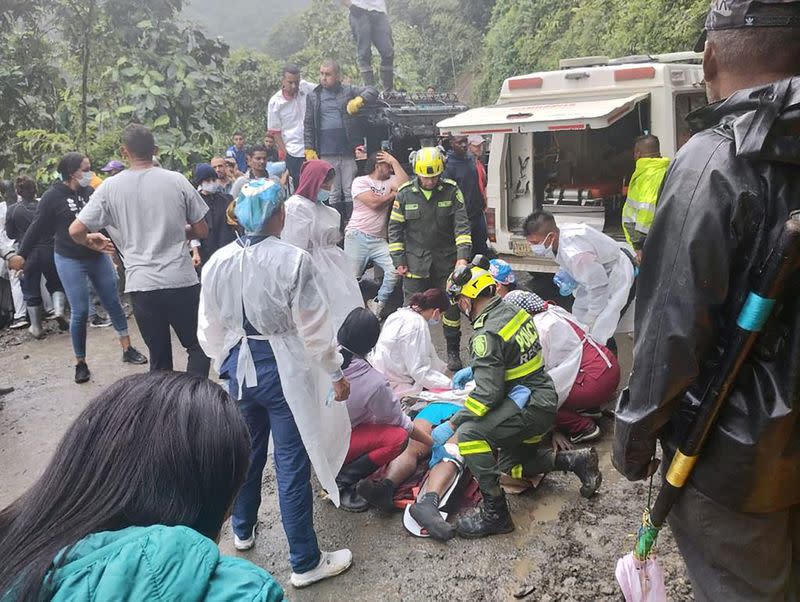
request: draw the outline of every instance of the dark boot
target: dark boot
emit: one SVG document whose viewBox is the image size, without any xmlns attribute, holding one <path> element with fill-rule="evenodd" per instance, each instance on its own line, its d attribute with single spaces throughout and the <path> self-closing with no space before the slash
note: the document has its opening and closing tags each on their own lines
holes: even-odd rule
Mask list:
<svg viewBox="0 0 800 602">
<path fill-rule="evenodd" d="M 602 481 L 602 475 L 599 469 L 598 457 L 594 448 L 558 452 L 555 457 L 555 469 L 571 472 L 575 474 L 580 478 L 582 485 L 580 491 L 581 495 L 586 498 L 592 497 L 596 492 Z"/>
<path fill-rule="evenodd" d="M 433 492 L 428 492 L 423 495 L 421 499 L 411 505 L 409 512 L 416 522 L 422 527 L 427 530 L 428 534 L 433 538 L 440 541 L 446 541 L 452 538 L 455 534 L 455 527 L 443 519 L 439 511 L 439 505 L 440 501 L 438 493 Z"/>
<path fill-rule="evenodd" d="M 447 349 L 447 369 L 454 373 L 463 368 L 463 366 L 460 355 L 460 339 L 454 337 L 446 339 Z"/>
<path fill-rule="evenodd" d="M 481 507 L 459 517 L 456 523 L 456 530 L 461 537 L 468 538 L 478 538 L 490 535 L 510 533 L 515 528 L 508 509 L 505 494 L 501 491 L 499 496 L 489 496 L 484 494 Z"/>
<path fill-rule="evenodd" d="M 362 479 L 373 473 L 378 467 L 369 460 L 369 458 L 366 454 L 357 458 L 348 464 L 344 465 L 336 478 L 336 482 L 339 488 L 340 498 L 340 504 L 343 509 L 352 512 L 361 512 L 366 511 L 369 507 L 369 503 L 356 492 L 356 484 Z"/>
<path fill-rule="evenodd" d="M 361 74 L 363 82 L 365 86 L 375 86 L 375 78 L 373 69 L 367 71 L 362 71 Z"/>
<path fill-rule="evenodd" d="M 381 77 L 382 82 L 383 92 L 385 96 L 391 94 L 394 89 L 394 75 L 393 68 L 389 68 L 381 67 L 380 71 Z"/>
<path fill-rule="evenodd" d="M 367 479 L 362 479 L 358 484 L 356 488 L 357 493 L 363 498 L 372 506 L 386 513 L 390 513 L 396 510 L 393 501 L 393 497 L 395 489 L 394 483 L 386 478 L 379 481 L 374 481 Z"/>
</svg>

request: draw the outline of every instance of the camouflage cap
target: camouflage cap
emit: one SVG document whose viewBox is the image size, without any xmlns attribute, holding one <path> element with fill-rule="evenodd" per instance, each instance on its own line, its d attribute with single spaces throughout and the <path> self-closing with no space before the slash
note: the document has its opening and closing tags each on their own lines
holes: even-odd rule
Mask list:
<svg viewBox="0 0 800 602">
<path fill-rule="evenodd" d="M 800 0 L 712 0 L 710 10 L 707 16 L 704 29 L 696 43 L 694 49 L 697 53 L 703 51 L 708 31 L 714 31 L 732 29 L 743 29 L 753 27 L 795 27 L 800 28 Z M 769 8 L 783 4 L 789 9 L 776 14 Z"/>
</svg>

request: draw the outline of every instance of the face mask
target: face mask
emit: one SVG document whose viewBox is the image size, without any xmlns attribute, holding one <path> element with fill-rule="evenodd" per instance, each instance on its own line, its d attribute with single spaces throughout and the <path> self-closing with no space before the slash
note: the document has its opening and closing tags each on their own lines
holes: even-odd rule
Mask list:
<svg viewBox="0 0 800 602">
<path fill-rule="evenodd" d="M 330 198 L 330 190 L 320 189 L 317 195 L 316 202 L 323 204 L 328 202 Z"/>
<path fill-rule="evenodd" d="M 202 192 L 211 193 L 209 194 L 216 192 L 220 190 L 220 186 L 218 182 L 205 182 L 200 184 L 200 189 Z"/>
<path fill-rule="evenodd" d="M 79 180 L 79 185 L 82 187 L 88 187 L 91 183 L 93 176 L 92 172 L 83 172 Z"/>
<path fill-rule="evenodd" d="M 431 318 L 429 319 L 428 320 L 428 324 L 432 326 L 438 325 L 440 322 L 440 320 L 439 319 Z"/>
<path fill-rule="evenodd" d="M 530 247 L 535 256 L 544 257 L 555 259 L 555 255 L 552 249 L 552 246 L 548 247 L 543 243 L 547 240 L 547 236 L 542 243 L 538 244 L 531 244 Z"/>
</svg>

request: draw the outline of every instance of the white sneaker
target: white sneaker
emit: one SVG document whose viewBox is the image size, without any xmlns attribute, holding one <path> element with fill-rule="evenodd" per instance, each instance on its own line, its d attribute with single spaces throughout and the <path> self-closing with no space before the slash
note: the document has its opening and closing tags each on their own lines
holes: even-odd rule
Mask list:
<svg viewBox="0 0 800 602">
<path fill-rule="evenodd" d="M 245 539 L 240 539 L 234 532 L 234 546 L 236 550 L 241 551 L 246 551 L 251 549 L 254 547 L 256 535 L 256 526 L 254 526 L 252 531 L 250 537 Z"/>
<path fill-rule="evenodd" d="M 347 570 L 352 564 L 352 552 L 348 549 L 342 549 L 334 552 L 328 552 L 322 551 L 319 563 L 315 568 L 303 573 L 298 574 L 293 572 L 290 579 L 291 584 L 296 588 L 301 588 L 306 587 L 320 581 L 340 574 Z"/>
<path fill-rule="evenodd" d="M 381 313 L 385 307 L 385 303 L 378 301 L 377 298 L 367 302 L 367 307 L 379 320 L 381 317 Z"/>
</svg>

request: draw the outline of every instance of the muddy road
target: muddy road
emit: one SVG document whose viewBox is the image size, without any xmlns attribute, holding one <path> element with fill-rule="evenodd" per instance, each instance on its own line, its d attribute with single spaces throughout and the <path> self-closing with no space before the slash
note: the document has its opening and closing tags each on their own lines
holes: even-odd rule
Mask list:
<svg viewBox="0 0 800 602">
<path fill-rule="evenodd" d="M 445 544 L 413 537 L 404 530 L 399 514 L 387 517 L 371 511 L 361 514 L 346 513 L 319 497 L 315 505 L 315 524 L 322 549 L 348 547 L 354 552 L 354 565 L 346 574 L 303 591 L 293 590 L 289 584 L 288 549 L 280 522 L 272 463 L 265 472 L 258 539 L 254 550 L 242 555 L 270 571 L 285 587 L 289 599 L 302 601 L 455 599 L 472 600 L 514 600 L 514 593 L 529 592 L 524 600 L 551 601 L 622 600 L 614 578 L 615 561 L 631 549 L 640 516 L 647 499 L 647 483 L 629 483 L 613 470 L 609 458 L 611 422 L 605 418 L 601 425 L 605 436 L 597 446 L 605 479 L 596 498 L 585 501 L 578 493 L 578 479 L 558 472 L 547 476 L 536 491 L 509 498 L 517 529 L 508 535 L 470 541 L 455 539 Z M 12 501 L 38 477 L 66 428 L 93 395 L 119 377 L 144 370 L 121 362 L 121 353 L 111 328 L 89 329 L 87 361 L 92 371 L 92 381 L 83 385 L 75 385 L 68 334 L 52 331 L 45 341 L 33 341 L 25 331 L 0 331 L 0 350 L 4 363 L 0 385 L 13 385 L 17 389 L 0 400 L 0 508 Z M 660 554 L 670 600 L 691 600 L 691 590 L 682 561 L 667 528 L 660 537 Z M 624 375 L 630 370 L 631 341 L 624 337 L 619 343 Z M 224 553 L 234 554 L 230 527 L 225 527 L 220 544 Z M 134 345 L 146 352 L 132 318 L 131 333 Z M 176 367 L 185 367 L 185 353 L 175 347 Z M 442 352 L 443 344 L 440 331 L 433 333 Z"/>
</svg>

